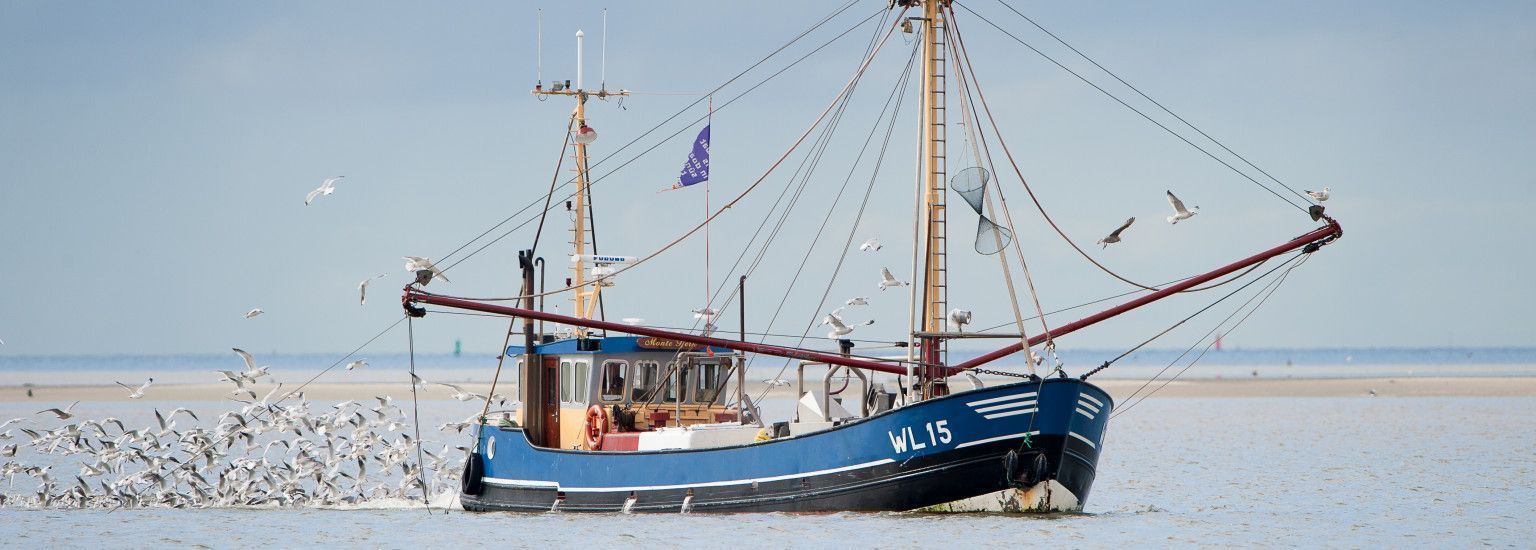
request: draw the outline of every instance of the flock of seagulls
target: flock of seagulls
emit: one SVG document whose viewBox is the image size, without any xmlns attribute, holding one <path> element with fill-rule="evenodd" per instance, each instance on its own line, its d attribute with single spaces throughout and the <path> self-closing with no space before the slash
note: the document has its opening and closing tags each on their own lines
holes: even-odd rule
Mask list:
<svg viewBox="0 0 1536 550">
<path fill-rule="evenodd" d="M 192 409 L 178 408 L 165 415 L 156 408 L 152 425 L 134 429 L 118 418 L 83 419 L 73 411 L 78 403 L 0 422 L 0 475 L 9 490 L 31 478 L 37 485 L 27 493 L 0 492 L 0 504 L 40 507 L 104 508 L 348 505 L 379 498 L 419 498 L 424 486 L 451 488 L 461 472 L 469 449 L 444 444 L 439 451 L 422 450 L 427 464 L 414 463 L 418 442 L 408 433 L 410 426 L 404 411 L 387 396 L 375 396 L 376 404 L 348 401 L 328 406 L 308 402 L 300 392 L 288 404 L 276 399 L 281 383 L 258 401 L 248 387 L 255 380 L 244 373 L 219 371 L 224 380 L 235 384 L 235 393 L 253 396 L 206 426 Z M 479 415 L 438 426 L 440 432 L 461 432 L 477 423 Z M 455 390 L 454 398 L 463 401 L 487 398 L 450 384 L 438 384 Z M 246 353 L 235 349 L 255 376 L 270 376 Z M 120 383 L 136 399 L 143 396 L 153 379 L 136 388 Z M 18 454 L 49 465 L 39 466 L 15 460 Z M 361 360 L 348 365 L 350 370 L 367 364 Z M 189 425 L 178 428 L 178 416 Z"/>
<path fill-rule="evenodd" d="M 1200 212 L 1199 206 L 1189 208 L 1185 206 L 1184 202 L 1169 190 L 1165 190 L 1167 199 L 1174 213 L 1166 218 L 1170 224 L 1176 224 L 1181 221 L 1190 219 Z M 1136 217 L 1131 217 L 1109 234 L 1094 243 L 1101 245 L 1101 249 L 1122 241 L 1122 233 L 1130 227 L 1135 221 Z M 1319 202 L 1327 201 L 1331 193 L 1329 188 L 1325 186 L 1322 191 L 1305 190 L 1305 194 Z"/>
</svg>

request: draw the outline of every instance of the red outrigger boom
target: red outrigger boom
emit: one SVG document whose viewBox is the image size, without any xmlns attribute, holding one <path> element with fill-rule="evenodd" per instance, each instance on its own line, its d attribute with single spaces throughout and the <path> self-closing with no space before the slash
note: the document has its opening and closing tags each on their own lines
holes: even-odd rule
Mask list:
<svg viewBox="0 0 1536 550">
<path fill-rule="evenodd" d="M 662 338 L 701 345 L 897 374 L 909 374 L 906 367 L 867 359 L 736 340 L 730 340 L 598 320 L 578 318 L 535 310 L 497 305 L 429 293 L 409 285 L 401 299 L 406 305 L 420 303 L 545 321 L 630 334 Z M 1277 246 L 1203 274 L 1194 276 L 1119 305 L 1051 330 L 1048 336 L 1057 338 L 1148 304 L 1299 248 L 1310 247 L 1310 252 L 1342 236 L 1342 226 L 1331 217 L 1326 225 Z M 938 366 L 942 375 L 950 375 L 982 365 L 1022 350 L 1023 343 L 1016 343 L 952 366 Z M 1045 342 L 1046 334 L 1039 334 L 1028 339 L 1031 346 Z"/>
</svg>

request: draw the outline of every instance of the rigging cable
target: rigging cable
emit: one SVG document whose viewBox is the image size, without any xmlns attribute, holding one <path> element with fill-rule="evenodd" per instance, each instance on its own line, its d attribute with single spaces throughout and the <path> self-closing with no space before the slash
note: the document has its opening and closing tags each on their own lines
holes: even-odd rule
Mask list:
<svg viewBox="0 0 1536 550">
<path fill-rule="evenodd" d="M 715 93 L 739 79 L 746 74 L 775 56 L 782 52 L 832 19 L 841 14 L 855 4 L 855 0 L 851 0 L 842 6 L 790 40 L 710 91 L 709 95 Z M 604 162 L 615 157 L 621 152 L 638 142 L 684 113 L 704 98 L 701 97 L 650 128 L 617 149 L 612 153 L 597 162 L 600 167 Z M 510 221 L 525 211 L 537 204 L 537 199 L 513 214 L 508 216 L 479 235 L 466 242 L 453 251 L 438 259 L 443 262 L 486 235 Z M 875 16 L 871 15 L 850 28 L 850 31 Z M 849 32 L 845 31 L 832 39 L 834 41 Z M 805 58 L 803 57 L 788 66 L 792 66 Z M 783 72 L 783 69 L 768 78 L 771 78 Z M 823 45 L 812 52 L 818 51 L 827 45 Z M 570 183 L 569 179 L 561 187 Z M 546 212 L 549 205 L 546 204 Z"/>
<path fill-rule="evenodd" d="M 1294 269 L 1305 263 L 1310 257 L 1310 253 L 1302 252 L 1300 258 L 1277 278 L 1240 306 L 1177 357 L 1167 366 L 1135 392 L 1132 396 L 1144 389 L 1159 376 L 1189 353 L 1197 346 L 1218 330 L 1229 320 L 1262 294 L 1263 298 L 1223 334 L 1229 334 L 1245 321 L 1274 294 Z M 1136 401 L 1112 413 L 1111 419 L 1141 403 L 1176 379 L 1202 359 L 1216 342 L 1212 340 L 1194 359 L 1171 377 Z"/>
<path fill-rule="evenodd" d="M 414 338 L 413 321 L 410 316 L 406 315 L 408 330 L 408 349 L 410 382 L 412 393 L 413 417 L 413 426 L 415 433 L 414 445 L 416 449 L 417 461 L 417 483 L 421 486 L 423 497 L 423 503 L 428 514 L 431 514 L 429 490 L 424 475 L 425 464 L 422 458 L 419 413 L 419 402 L 417 394 L 417 386 L 420 379 L 415 373 L 414 352 Z"/>
<path fill-rule="evenodd" d="M 873 164 L 873 169 L 862 200 L 845 240 L 842 251 L 824 289 L 814 313 L 794 345 L 796 347 L 802 345 L 824 307 L 827 298 L 846 261 L 849 251 L 865 212 L 897 122 L 905 97 L 899 93 L 908 84 L 919 48 L 914 46 L 906 67 L 893 89 L 875 122 L 874 130 L 878 129 L 886 111 L 891 113 L 881 148 Z M 817 232 L 821 233 L 830 219 L 832 212 L 854 174 L 875 134 L 871 133 L 855 158 L 832 206 Z M 814 244 L 808 250 L 796 272 L 796 280 L 814 248 Z M 787 358 L 774 378 L 782 376 L 792 362 Z M 772 387 L 764 389 L 756 400 L 761 401 Z M 785 302 L 781 302 L 773 317 L 775 321 Z M 771 330 L 773 321 L 769 322 L 767 330 Z M 910 358 L 902 363 L 910 362 Z"/>
<path fill-rule="evenodd" d="M 959 55 L 950 55 L 960 90 L 961 122 L 965 127 L 965 135 L 979 165 L 984 157 L 988 168 L 995 174 L 996 169 L 984 140 L 985 134 L 975 130 L 979 126 L 970 97 L 970 89 Z M 986 199 L 987 210 L 996 212 L 990 196 L 985 193 L 987 179 L 991 179 L 1002 204 L 1003 219 L 1010 233 L 1010 241 L 1018 257 L 1033 304 L 1042 325 L 1046 348 L 1054 354 L 1055 346 L 1029 270 L 1020 243 L 1019 234 L 1014 224 L 999 182 L 994 177 L 983 179 L 983 195 Z M 1019 337 L 1026 355 L 1026 366 L 1029 374 L 1035 375 L 1036 355 L 1030 344 L 1022 314 L 1019 309 L 1015 286 L 1000 235 L 994 230 L 993 234 L 999 249 L 998 254 L 1010 300 L 1010 304 L 1019 333 Z M 959 52 L 958 39 L 958 28 L 952 33 L 946 31 L 946 40 L 950 45 L 950 51 Z M 953 28 L 953 9 L 947 10 L 951 24 L 945 28 Z"/>
<path fill-rule="evenodd" d="M 721 106 L 722 110 L 829 46 L 883 12 L 882 10 L 856 23 L 852 26 L 735 96 Z M 589 188 L 606 179 L 689 129 L 705 117 L 701 117 L 691 121 L 676 131 L 588 183 Z M 505 232 L 471 252 L 466 256 L 443 268 L 446 271 L 503 239 L 530 223 L 531 219 Z M 597 162 L 599 166 L 614 158 L 617 154 L 684 112 L 680 111 L 620 148 L 613 153 Z M 537 204 L 535 200 L 497 225 L 501 225 Z M 556 189 L 562 189 L 575 180 L 567 180 Z M 573 287 L 554 291 L 548 294 L 563 292 L 577 288 Z M 573 192 L 565 195 L 562 200 L 575 196 Z M 698 103 L 696 101 L 684 110 Z"/>
<path fill-rule="evenodd" d="M 1139 283 L 1122 276 L 1100 263 L 1079 247 L 1054 221 L 1046 211 L 1022 172 L 1003 138 L 997 123 L 986 100 L 984 92 L 977 83 L 973 82 L 978 101 L 987 117 L 989 124 L 1013 170 L 1042 217 L 1062 239 L 1082 257 L 1105 273 L 1121 281 L 1145 290 L 1158 290 L 1157 288 Z M 974 76 L 976 74 L 963 40 L 952 18 L 951 22 L 957 29 L 956 36 L 961 47 L 960 55 L 964 60 L 969 73 Z M 1220 286 L 1223 282 L 1196 289 L 1186 289 L 1180 293 L 1190 293 Z M 1225 282 L 1237 279 L 1235 277 Z"/>
<path fill-rule="evenodd" d="M 1278 192 L 1202 147 L 1126 102 L 1033 46 L 961 3 L 961 7 L 1022 45 L 1046 59 L 1140 116 L 1219 163 L 1288 204 L 1306 213 L 1307 208 L 1297 204 Z"/>
<path fill-rule="evenodd" d="M 1159 102 L 1150 97 L 1135 86 L 1126 81 L 1052 32 L 1046 29 L 1033 19 L 1015 9 L 1003 0 L 998 0 L 999 4 L 1012 11 L 1052 38 L 1145 99 L 1213 143 L 1297 196 L 1305 202 L 1314 203 L 1313 199 L 1297 191 L 1277 178 L 1194 125 Z"/>
<path fill-rule="evenodd" d="M 1283 268 L 1287 264 L 1280 264 L 1251 281 L 1242 285 L 1163 330 L 1090 371 L 1080 378 L 1085 379 L 1092 375 L 1109 367 L 1115 363 L 1175 329 L 1255 283 L 1267 277 L 1276 270 Z M 1126 398 L 1135 397 L 1135 392 Z"/>
<path fill-rule="evenodd" d="M 611 273 L 580 284 L 551 291 L 521 296 L 494 298 L 468 298 L 435 294 L 422 291 L 420 293 L 477 301 L 508 301 L 556 294 L 569 291 L 615 277 L 629 270 L 639 266 L 667 251 L 694 235 L 707 224 L 728 211 L 753 191 L 798 148 L 822 121 L 835 109 L 838 104 L 860 79 L 875 56 L 872 52 L 860 66 L 853 76 L 832 101 L 800 136 L 766 170 L 742 191 L 709 216 L 704 222 L 697 225 L 667 243 L 660 248 Z M 876 52 L 889 38 L 896 26 L 892 26 L 882 38 L 876 48 Z"/>
</svg>

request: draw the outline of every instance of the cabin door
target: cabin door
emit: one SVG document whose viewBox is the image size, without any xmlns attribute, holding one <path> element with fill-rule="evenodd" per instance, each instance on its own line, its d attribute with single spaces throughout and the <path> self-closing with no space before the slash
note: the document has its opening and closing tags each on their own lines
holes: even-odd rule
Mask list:
<svg viewBox="0 0 1536 550">
<path fill-rule="evenodd" d="M 539 412 L 544 420 L 542 441 L 545 447 L 554 448 L 560 448 L 562 443 L 560 439 L 560 398 L 559 394 L 560 380 L 559 366 L 560 358 L 556 356 L 543 356 L 543 376 L 542 381 L 544 385 Z"/>
</svg>

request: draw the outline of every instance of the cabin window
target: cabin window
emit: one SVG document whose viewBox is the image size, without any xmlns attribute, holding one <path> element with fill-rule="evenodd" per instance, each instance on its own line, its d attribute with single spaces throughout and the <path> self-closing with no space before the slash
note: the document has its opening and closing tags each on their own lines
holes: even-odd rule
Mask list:
<svg viewBox="0 0 1536 550">
<path fill-rule="evenodd" d="M 694 381 L 693 394 L 695 403 L 712 403 L 716 398 L 721 388 L 724 372 L 727 366 L 720 364 L 702 364 L 695 367 L 693 377 Z"/>
<path fill-rule="evenodd" d="M 681 368 L 677 368 L 677 363 L 669 363 L 669 375 L 667 380 L 663 381 L 665 388 L 662 401 L 670 403 L 677 402 L 679 391 L 687 388 L 690 375 L 691 367 Z"/>
<path fill-rule="evenodd" d="M 658 379 L 660 375 L 660 364 L 654 361 L 637 361 L 635 365 L 631 394 L 631 401 L 644 402 L 648 401 L 648 394 L 657 387 Z"/>
<path fill-rule="evenodd" d="M 559 372 L 560 402 L 570 402 L 572 394 L 573 371 L 571 362 L 567 361 L 561 361 Z"/>
<path fill-rule="evenodd" d="M 589 361 L 577 361 L 573 366 L 575 373 L 573 385 L 573 393 L 571 401 L 583 404 L 587 402 L 590 394 L 589 378 L 589 374 L 591 370 Z"/>
<path fill-rule="evenodd" d="M 622 400 L 625 384 L 627 362 L 619 360 L 608 360 L 603 363 L 601 375 L 600 394 L 601 400 L 610 402 Z"/>
</svg>

